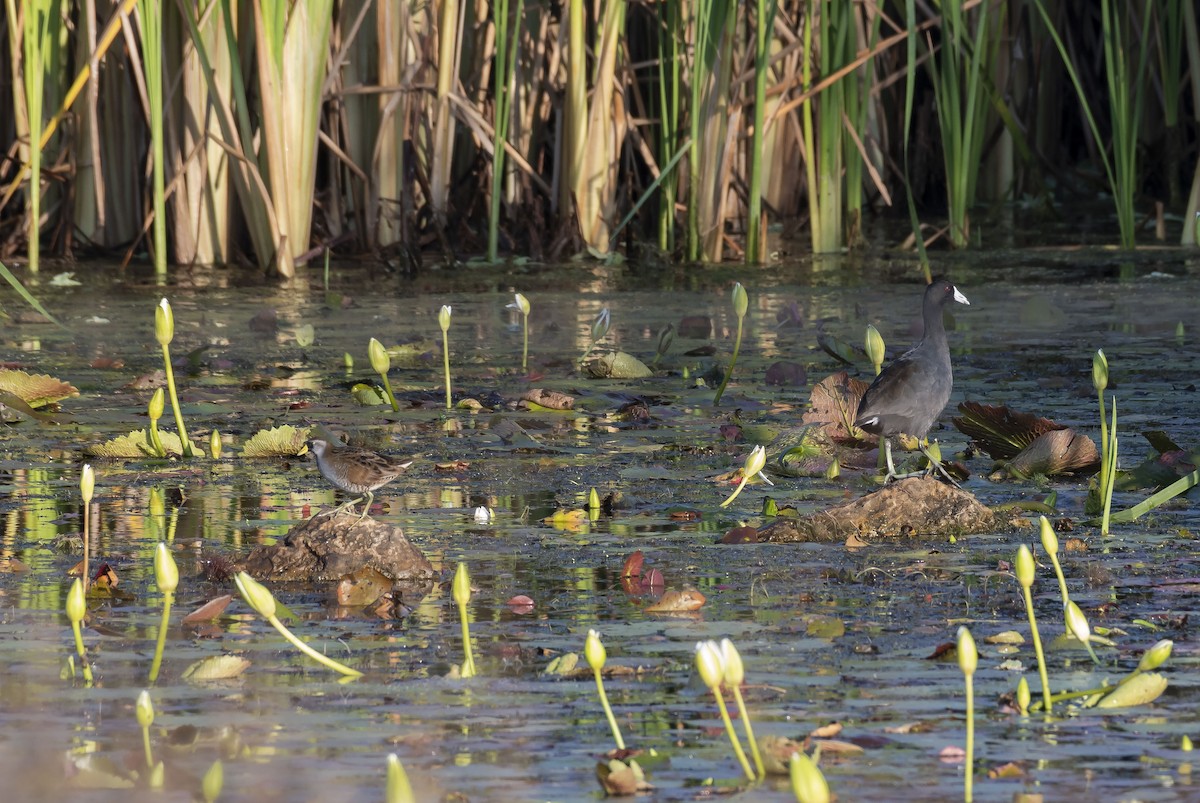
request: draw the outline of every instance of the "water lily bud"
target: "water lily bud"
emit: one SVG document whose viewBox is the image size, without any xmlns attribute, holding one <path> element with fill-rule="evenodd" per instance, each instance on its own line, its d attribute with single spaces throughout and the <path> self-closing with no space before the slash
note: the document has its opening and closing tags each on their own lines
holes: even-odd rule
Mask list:
<svg viewBox="0 0 1200 803">
<path fill-rule="evenodd" d="M 222 440 L 219 430 L 213 429 L 210 434 L 210 450 L 213 460 L 220 460 L 222 453 Z"/>
<path fill-rule="evenodd" d="M 748 307 L 748 295 L 741 282 L 736 282 L 732 291 L 732 303 L 735 313 L 739 319 L 744 318 L 747 313 Z"/>
<path fill-rule="evenodd" d="M 590 490 L 588 498 L 588 508 L 592 510 L 598 510 L 601 506 L 600 499 L 598 493 L 593 486 Z"/>
<path fill-rule="evenodd" d="M 343 358 L 343 362 L 344 368 L 348 371 L 353 369 L 354 365 L 354 359 L 352 355 L 348 352 L 344 352 Z"/>
<path fill-rule="evenodd" d="M 154 558 L 154 567 L 156 583 L 160 591 L 165 594 L 173 593 L 177 589 L 179 578 L 179 573 L 177 565 L 167 545 L 163 542 L 159 542 L 156 548 Z"/>
<path fill-rule="evenodd" d="M 1077 604 L 1073 601 L 1068 601 L 1065 608 L 1065 616 L 1068 629 L 1080 642 L 1087 643 L 1090 639 L 1090 626 L 1084 614 Z"/>
<path fill-rule="evenodd" d="M 160 759 L 151 770 L 147 779 L 147 786 L 152 789 L 162 789 L 165 782 L 165 764 Z"/>
<path fill-rule="evenodd" d="M 699 674 L 702 680 L 709 689 L 715 690 L 721 683 L 724 677 L 725 671 L 720 650 L 716 643 L 710 640 L 697 642 L 695 649 L 695 663 Z"/>
<path fill-rule="evenodd" d="M 743 470 L 743 476 L 748 479 L 752 478 L 762 471 L 765 466 L 766 458 L 765 447 L 760 445 L 755 447 L 746 459 Z"/>
<path fill-rule="evenodd" d="M 378 340 L 374 337 L 369 341 L 368 352 L 369 358 L 372 369 L 377 373 L 381 375 L 387 374 L 390 368 L 390 357 L 386 350 Z"/>
<path fill-rule="evenodd" d="M 1181 739 L 1180 750 L 1186 752 L 1193 750 L 1193 743 L 1189 736 L 1185 734 Z"/>
<path fill-rule="evenodd" d="M 975 642 L 968 628 L 964 627 L 959 627 L 956 640 L 958 665 L 965 676 L 972 676 L 978 667 L 978 654 Z"/>
<path fill-rule="evenodd" d="M 730 639 L 724 638 L 720 643 L 721 654 L 725 669 L 724 676 L 724 683 L 731 688 L 739 687 L 744 679 L 744 666 L 738 650 Z"/>
<path fill-rule="evenodd" d="M 136 719 L 140 727 L 147 728 L 153 723 L 154 717 L 154 707 L 150 696 L 148 690 L 142 690 L 137 698 L 135 706 Z"/>
<path fill-rule="evenodd" d="M 597 342 L 607 335 L 609 331 L 611 323 L 611 317 L 609 309 L 606 307 L 599 313 L 593 323 L 591 331 L 592 342 Z"/>
<path fill-rule="evenodd" d="M 443 305 L 438 314 L 438 322 L 441 329 L 444 333 L 449 330 L 452 314 L 452 309 L 450 305 Z"/>
<path fill-rule="evenodd" d="M 476 524 L 487 524 L 491 522 L 493 517 L 493 511 L 485 506 L 479 506 L 474 510 L 473 517 Z"/>
<path fill-rule="evenodd" d="M 148 405 L 148 414 L 150 419 L 155 422 L 162 418 L 164 412 L 165 402 L 165 394 L 161 387 L 156 389 Z"/>
<path fill-rule="evenodd" d="M 789 765 L 790 782 L 793 793 L 799 803 L 829 803 L 831 795 L 827 782 L 818 766 L 804 752 L 797 752 L 792 754 Z"/>
<path fill-rule="evenodd" d="M 204 800 L 208 803 L 217 800 L 221 793 L 223 788 L 223 764 L 219 758 L 210 767 L 203 777 L 201 790 Z"/>
<path fill-rule="evenodd" d="M 1035 573 L 1035 569 L 1034 562 L 1031 551 L 1027 545 L 1021 544 L 1018 550 L 1014 565 L 1016 577 L 1023 588 L 1030 588 L 1033 584 Z"/>
<path fill-rule="evenodd" d="M 519 310 L 522 315 L 527 316 L 530 314 L 531 306 L 527 298 L 519 292 L 514 294 L 514 301 L 512 305 L 509 305 Z"/>
<path fill-rule="evenodd" d="M 83 585 L 81 579 L 76 578 L 68 594 L 66 602 L 66 612 L 69 619 L 72 623 L 77 623 L 83 620 L 86 610 L 86 606 Z"/>
<path fill-rule="evenodd" d="M 385 796 L 385 803 L 412 803 L 415 799 L 409 779 L 404 768 L 397 755 L 393 753 L 387 756 L 387 776 Z"/>
<path fill-rule="evenodd" d="M 825 479 L 832 480 L 840 478 L 840 462 L 837 458 L 833 458 L 830 463 L 825 472 Z"/>
<path fill-rule="evenodd" d="M 162 346 L 166 346 L 172 341 L 174 332 L 174 326 L 173 315 L 169 301 L 164 297 L 156 309 L 155 318 L 155 334 L 157 342 Z"/>
<path fill-rule="evenodd" d="M 879 331 L 872 325 L 868 324 L 866 331 L 865 344 L 865 349 L 868 356 L 877 372 L 882 364 L 885 357 L 885 343 Z"/>
<path fill-rule="evenodd" d="M 235 584 L 245 600 L 259 614 L 268 619 L 274 617 L 276 610 L 276 603 L 270 591 L 251 577 L 246 572 L 242 571 L 235 576 Z"/>
<path fill-rule="evenodd" d="M 1026 678 L 1022 676 L 1018 684 L 1016 695 L 1016 701 L 1019 709 L 1022 714 L 1027 713 L 1031 700 L 1031 692 Z"/>
<path fill-rule="evenodd" d="M 1057 554 L 1059 548 L 1059 544 L 1057 536 L 1051 524 L 1045 516 L 1040 516 L 1040 530 L 1041 542 L 1044 549 L 1049 555 L 1053 555 Z"/>
<path fill-rule="evenodd" d="M 92 499 L 94 491 L 94 473 L 90 464 L 84 464 L 81 471 L 80 484 L 81 493 L 85 507 Z"/>
<path fill-rule="evenodd" d="M 466 562 L 459 562 L 456 569 L 452 584 L 452 595 L 455 602 L 460 605 L 464 605 L 468 603 L 471 595 L 470 580 Z"/>
<path fill-rule="evenodd" d="M 1092 379 L 1094 388 L 1098 392 L 1103 392 L 1107 387 L 1109 379 L 1109 373 L 1107 360 L 1102 350 L 1098 350 L 1093 358 L 1092 369 Z"/>
<path fill-rule="evenodd" d="M 935 441 L 929 443 L 926 450 L 928 453 L 928 458 L 932 459 L 933 463 L 941 463 L 942 454 L 941 453 L 940 444 Z"/>
<path fill-rule="evenodd" d="M 590 667 L 595 671 L 601 670 L 605 664 L 607 656 L 605 648 L 598 633 L 593 629 L 589 629 L 585 643 L 585 657 Z"/>
<path fill-rule="evenodd" d="M 1150 671 L 1155 669 L 1162 665 L 1170 656 L 1173 648 L 1173 641 L 1165 639 L 1159 641 L 1144 653 L 1138 664 L 1137 670 L 1140 672 Z"/>
</svg>

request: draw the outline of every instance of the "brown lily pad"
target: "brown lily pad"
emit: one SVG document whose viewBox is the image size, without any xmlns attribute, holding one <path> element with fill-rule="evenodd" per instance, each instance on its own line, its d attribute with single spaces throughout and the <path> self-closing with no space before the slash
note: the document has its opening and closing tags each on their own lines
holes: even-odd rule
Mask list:
<svg viewBox="0 0 1200 803">
<path fill-rule="evenodd" d="M 673 591 L 667 592 L 655 603 L 646 607 L 645 612 L 663 613 L 695 612 L 705 605 L 706 599 L 703 594 L 695 590 Z"/>
<path fill-rule="evenodd" d="M 79 397 L 79 391 L 70 384 L 44 374 L 35 375 L 19 370 L 0 369 L 0 391 L 7 392 L 20 399 L 34 409 L 71 397 Z"/>
<path fill-rule="evenodd" d="M 1099 469 L 1100 455 L 1092 439 L 1071 429 L 1057 429 L 1039 435 L 1032 443 L 1005 465 L 1005 469 L 1010 476 L 1021 479 L 1037 474 L 1048 476 L 1076 473 L 1090 473 Z"/>
<path fill-rule="evenodd" d="M 835 443 L 855 443 L 874 440 L 872 436 L 853 426 L 859 403 L 870 384 L 850 376 L 844 371 L 826 377 L 813 388 L 810 399 L 811 409 L 802 416 L 803 423 L 819 425 Z"/>
<path fill-rule="evenodd" d="M 549 409 L 566 411 L 573 409 L 575 398 L 569 394 L 558 391 L 541 388 L 532 388 L 521 395 L 521 400 Z"/>
<path fill-rule="evenodd" d="M 953 419 L 953 423 L 959 431 L 971 438 L 976 445 L 994 459 L 1007 460 L 1014 458 L 1042 435 L 1052 431 L 1066 429 L 1066 426 L 1045 418 L 1019 412 L 1005 406 L 996 406 L 967 401 L 960 404 L 958 408 L 962 415 Z"/>
</svg>

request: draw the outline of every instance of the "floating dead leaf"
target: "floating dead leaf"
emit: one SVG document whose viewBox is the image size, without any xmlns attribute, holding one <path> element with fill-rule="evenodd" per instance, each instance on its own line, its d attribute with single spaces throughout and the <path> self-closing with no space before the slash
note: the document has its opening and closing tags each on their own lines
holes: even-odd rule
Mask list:
<svg viewBox="0 0 1200 803">
<path fill-rule="evenodd" d="M 718 543 L 730 545 L 758 543 L 758 532 L 757 528 L 750 526 L 739 526 L 731 529 L 725 533 Z"/>
<path fill-rule="evenodd" d="M 34 375 L 20 370 L 0 369 L 0 391 L 10 393 L 32 407 L 37 408 L 71 397 L 77 397 L 80 393 L 75 387 L 56 378 L 45 375 Z"/>
<path fill-rule="evenodd" d="M 1100 454 L 1090 437 L 1076 432 L 1072 429 L 1058 429 L 1040 435 L 1029 445 L 1004 466 L 1005 472 L 1017 479 L 1025 479 L 1034 475 L 1055 476 L 1065 474 L 1093 472 L 1099 468 Z"/>
<path fill-rule="evenodd" d="M 832 722 L 814 729 L 809 734 L 809 738 L 831 738 L 838 735 L 843 731 L 844 727 L 841 722 Z"/>
<path fill-rule="evenodd" d="M 934 650 L 930 655 L 926 656 L 926 660 L 930 660 L 942 662 L 953 662 L 957 660 L 957 655 L 956 644 L 953 642 L 945 642 L 936 646 Z"/>
<path fill-rule="evenodd" d="M 373 604 L 383 595 L 391 591 L 394 582 L 373 567 L 365 566 L 339 580 L 336 589 L 336 598 L 338 605 L 349 607 L 363 607 Z"/>
<path fill-rule="evenodd" d="M 636 577 L 640 575 L 644 562 L 644 554 L 639 549 L 629 555 L 624 562 L 621 574 L 622 578 Z"/>
<path fill-rule="evenodd" d="M 865 751 L 863 747 L 857 744 L 843 740 L 821 739 L 813 739 L 814 744 L 821 749 L 822 754 L 836 755 L 856 755 L 863 754 Z"/>
<path fill-rule="evenodd" d="M 891 734 L 900 734 L 921 733 L 930 732 L 932 728 L 931 724 L 926 722 L 916 721 L 893 726 L 883 727 L 883 732 Z"/>
<path fill-rule="evenodd" d="M 455 473 L 467 470 L 471 464 L 468 460 L 453 460 L 434 464 L 434 471 L 451 472 Z"/>
<path fill-rule="evenodd" d="M 307 451 L 306 441 L 309 435 L 310 427 L 298 428 L 288 424 L 257 432 L 245 443 L 241 457 L 252 458 L 287 457 L 304 455 Z"/>
<path fill-rule="evenodd" d="M 528 596 L 524 595 L 516 595 L 507 600 L 506 604 L 513 613 L 522 615 L 532 613 L 535 608 L 534 600 Z"/>
<path fill-rule="evenodd" d="M 1066 429 L 1066 427 L 1051 420 L 1013 410 L 1005 406 L 996 406 L 967 401 L 958 406 L 961 416 L 952 420 L 958 430 L 972 439 L 976 445 L 994 459 L 1010 461 L 1042 435 L 1052 431 Z"/>
<path fill-rule="evenodd" d="M 101 356 L 92 360 L 89 367 L 99 370 L 118 370 L 124 367 L 125 363 L 123 359 Z"/>
<path fill-rule="evenodd" d="M 568 394 L 558 391 L 541 388 L 532 388 L 521 395 L 521 400 L 552 410 L 572 410 L 576 399 Z"/>
<path fill-rule="evenodd" d="M 965 760 L 965 752 L 963 748 L 955 745 L 951 745 L 943 748 L 938 755 L 940 760 L 947 763 L 960 763 Z"/>
<path fill-rule="evenodd" d="M 778 361 L 769 366 L 765 372 L 764 378 L 767 385 L 772 386 L 804 386 L 807 381 L 807 373 L 805 368 L 802 364 L 786 361 Z"/>
<path fill-rule="evenodd" d="M 181 622 L 185 625 L 196 624 L 213 620 L 220 616 L 232 601 L 232 595 L 222 595 L 207 602 L 186 615 Z"/>
<path fill-rule="evenodd" d="M 601 355 L 588 362 L 586 368 L 589 374 L 598 378 L 631 379 L 651 377 L 653 373 L 650 368 L 635 357 L 625 352 L 610 352 Z"/>
<path fill-rule="evenodd" d="M 783 736 L 769 735 L 757 739 L 766 772 L 771 775 L 788 775 L 790 758 L 795 753 L 804 751 L 806 744 Z"/>
<path fill-rule="evenodd" d="M 88 445 L 84 450 L 85 454 L 92 457 L 120 459 L 143 459 L 156 456 L 147 429 L 133 431 L 99 444 Z M 182 456 L 183 450 L 181 440 L 176 433 L 159 429 L 159 437 L 167 456 Z"/>
<path fill-rule="evenodd" d="M 1120 683 L 1117 688 L 1103 697 L 1096 703 L 1096 707 L 1104 709 L 1127 707 L 1146 704 L 1158 698 L 1166 690 L 1168 683 L 1167 678 L 1159 673 L 1148 672 L 1139 674 Z"/>
<path fill-rule="evenodd" d="M 874 437 L 853 426 L 859 403 L 869 385 L 865 381 L 850 377 L 844 370 L 825 378 L 813 388 L 810 397 L 810 410 L 804 413 L 802 419 L 805 424 L 819 425 L 834 443 L 858 444 L 863 441 L 873 441 Z"/>
<path fill-rule="evenodd" d="M 1007 762 L 1007 763 L 988 769 L 987 776 L 992 779 L 1019 779 L 1027 777 L 1028 773 L 1020 762 Z"/>
<path fill-rule="evenodd" d="M 691 589 L 680 591 L 668 591 L 655 603 L 646 607 L 644 611 L 655 613 L 669 613 L 692 612 L 699 610 L 707 600 L 701 592 Z"/>
<path fill-rule="evenodd" d="M 695 521 L 700 519 L 702 515 L 699 511 L 693 510 L 678 510 L 669 512 L 669 519 L 676 521 Z"/>
<path fill-rule="evenodd" d="M 1020 645 L 1025 643 L 1024 637 L 1019 631 L 1005 631 L 985 637 L 986 643 L 994 644 L 1013 645 Z"/>
<path fill-rule="evenodd" d="M 17 558 L 0 558 L 0 572 L 9 573 L 14 573 L 26 571 L 30 568 Z"/>
<path fill-rule="evenodd" d="M 183 679 L 198 682 L 230 679 L 239 676 L 251 665 L 250 661 L 240 656 L 228 654 L 207 657 L 190 665 L 183 673 Z"/>
<path fill-rule="evenodd" d="M 1086 542 L 1080 538 L 1076 537 L 1072 537 L 1065 540 L 1063 547 L 1065 552 L 1085 552 L 1089 550 Z"/>
<path fill-rule="evenodd" d="M 628 796 L 652 790 L 654 787 L 646 781 L 642 770 L 635 760 L 631 759 L 626 763 L 616 759 L 598 762 L 596 768 L 596 776 L 608 796 Z"/>
</svg>

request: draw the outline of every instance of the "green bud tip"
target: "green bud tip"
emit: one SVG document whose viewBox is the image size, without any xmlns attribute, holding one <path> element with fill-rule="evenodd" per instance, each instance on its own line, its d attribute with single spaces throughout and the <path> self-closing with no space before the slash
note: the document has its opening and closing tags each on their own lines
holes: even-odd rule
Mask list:
<svg viewBox="0 0 1200 803">
<path fill-rule="evenodd" d="M 153 723 L 154 717 L 154 707 L 150 696 L 148 690 L 142 690 L 137 698 L 135 706 L 136 719 L 140 727 L 147 728 Z"/>
<path fill-rule="evenodd" d="M 958 665 L 965 676 L 972 676 L 978 667 L 978 653 L 975 642 L 968 628 L 964 627 L 959 627 L 956 640 Z"/>
<path fill-rule="evenodd" d="M 1016 694 L 1016 698 L 1019 709 L 1023 713 L 1028 710 L 1031 700 L 1031 694 L 1028 682 L 1026 678 L 1022 676 L 1018 684 Z"/>
<path fill-rule="evenodd" d="M 270 591 L 243 571 L 238 573 L 235 577 L 235 584 L 245 600 L 261 615 L 268 619 L 274 617 L 276 610 L 276 603 Z"/>
<path fill-rule="evenodd" d="M 1057 536 L 1051 524 L 1045 516 L 1040 516 L 1040 532 L 1041 542 L 1044 549 L 1049 555 L 1056 555 L 1059 548 L 1059 544 Z"/>
<path fill-rule="evenodd" d="M 1034 562 L 1031 551 L 1027 545 L 1023 544 L 1019 547 L 1015 562 L 1015 573 L 1019 583 L 1024 588 L 1030 588 L 1033 584 L 1035 572 Z"/>
<path fill-rule="evenodd" d="M 162 418 L 164 413 L 165 401 L 165 394 L 161 387 L 156 389 L 148 405 L 148 414 L 151 420 L 155 422 Z"/>
<path fill-rule="evenodd" d="M 1180 747 L 1181 751 L 1189 752 L 1193 750 L 1193 743 L 1189 736 L 1186 734 L 1182 736 L 1181 741 Z"/>
<path fill-rule="evenodd" d="M 744 679 L 744 666 L 738 650 L 730 639 L 724 638 L 720 643 L 720 649 L 725 669 L 724 676 L 724 683 L 731 688 L 739 687 Z"/>
<path fill-rule="evenodd" d="M 725 669 L 720 649 L 714 641 L 709 640 L 697 642 L 695 649 L 695 664 L 702 680 L 709 689 L 715 690 L 724 679 Z"/>
<path fill-rule="evenodd" d="M 223 765 L 220 758 L 213 763 L 205 774 L 202 780 L 202 795 L 206 801 L 215 801 L 221 794 L 223 787 Z"/>
<path fill-rule="evenodd" d="M 470 578 L 466 562 L 459 562 L 452 583 L 452 596 L 456 603 L 463 606 L 469 602 L 471 595 Z"/>
<path fill-rule="evenodd" d="M 741 283 L 737 282 L 734 286 L 732 292 L 732 302 L 735 313 L 738 318 L 744 318 L 748 310 L 748 296 L 747 292 Z"/>
<path fill-rule="evenodd" d="M 376 338 L 371 338 L 368 348 L 368 354 L 370 363 L 373 370 L 380 375 L 386 375 L 390 368 L 390 357 L 386 350 Z"/>
<path fill-rule="evenodd" d="M 81 471 L 80 484 L 81 494 L 85 505 L 89 504 L 92 499 L 94 491 L 94 473 L 90 464 L 84 464 Z"/>
<path fill-rule="evenodd" d="M 865 349 L 867 354 L 873 365 L 877 366 L 882 364 L 885 356 L 885 343 L 879 331 L 872 325 L 868 324 L 866 331 L 865 344 Z"/>
<path fill-rule="evenodd" d="M 448 331 L 450 325 L 452 314 L 452 307 L 449 305 L 443 305 L 438 314 L 438 322 L 441 329 L 444 332 Z"/>
<path fill-rule="evenodd" d="M 601 340 L 609 331 L 611 323 L 611 316 L 610 311 L 607 307 L 602 309 L 593 323 L 591 333 L 593 343 Z"/>
<path fill-rule="evenodd" d="M 1107 387 L 1109 379 L 1109 372 L 1107 360 L 1102 350 L 1098 350 L 1093 358 L 1092 369 L 1092 379 L 1094 388 L 1098 392 L 1103 392 Z"/>
<path fill-rule="evenodd" d="M 589 629 L 585 642 L 585 657 L 589 665 L 594 671 L 598 671 L 602 669 L 606 663 L 607 657 L 606 649 L 603 644 L 598 632 L 593 629 Z"/>
<path fill-rule="evenodd" d="M 514 302 L 508 306 L 518 310 L 522 315 L 527 316 L 530 314 L 531 306 L 527 298 L 519 292 L 514 294 Z"/>
<path fill-rule="evenodd" d="M 66 612 L 68 617 L 72 623 L 78 623 L 82 621 L 86 611 L 86 607 L 83 584 L 80 578 L 76 578 L 69 591 L 66 602 Z"/>
<path fill-rule="evenodd" d="M 165 594 L 174 592 L 178 586 L 179 578 L 179 573 L 177 565 L 167 545 L 160 541 L 156 548 L 154 558 L 154 567 L 156 583 L 160 591 Z"/>
<path fill-rule="evenodd" d="M 1066 605 L 1065 610 L 1065 618 L 1068 629 L 1080 642 L 1087 643 L 1090 639 L 1090 626 L 1085 615 L 1079 607 L 1073 600 L 1069 600 Z"/>
<path fill-rule="evenodd" d="M 831 795 L 827 782 L 817 764 L 804 753 L 799 751 L 792 754 L 789 764 L 789 774 L 792 790 L 797 800 L 806 803 L 829 803 Z"/>
<path fill-rule="evenodd" d="M 1159 641 L 1144 653 L 1138 664 L 1138 670 L 1143 672 L 1153 670 L 1159 667 L 1170 657 L 1173 647 L 1173 641 L 1165 639 Z"/>
<path fill-rule="evenodd" d="M 162 346 L 166 346 L 172 341 L 174 332 L 174 326 L 173 315 L 169 301 L 164 296 L 156 309 L 155 318 L 155 334 L 157 342 Z"/>
<path fill-rule="evenodd" d="M 220 460 L 222 453 L 222 441 L 220 432 L 215 429 L 210 432 L 210 450 L 213 460 Z"/>
</svg>

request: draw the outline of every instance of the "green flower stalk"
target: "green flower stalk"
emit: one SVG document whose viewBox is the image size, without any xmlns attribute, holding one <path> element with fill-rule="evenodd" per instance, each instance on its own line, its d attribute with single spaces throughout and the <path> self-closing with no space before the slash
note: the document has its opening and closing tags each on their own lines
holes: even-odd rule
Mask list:
<svg viewBox="0 0 1200 803">
<path fill-rule="evenodd" d="M 270 622 L 274 628 L 298 649 L 319 663 L 349 678 L 361 677 L 363 673 L 322 654 L 303 642 L 284 626 L 276 615 L 277 605 L 270 591 L 243 571 L 234 576 L 235 583 L 244 600 L 258 613 Z"/>
<path fill-rule="evenodd" d="M 978 654 L 975 642 L 968 628 L 959 627 L 956 640 L 958 665 L 964 676 L 965 687 L 966 733 L 964 780 L 964 803 L 971 803 L 973 790 L 974 724 L 974 702 L 973 677 L 978 665 Z"/>
<path fill-rule="evenodd" d="M 1093 357 L 1092 366 L 1092 380 L 1093 386 L 1098 396 L 1101 437 L 1101 464 L 1099 480 L 1099 486 L 1102 493 L 1105 486 L 1107 465 L 1108 436 L 1107 431 L 1107 414 L 1103 397 L 1109 381 L 1109 372 L 1107 360 L 1102 350 L 1097 350 Z"/>
<path fill-rule="evenodd" d="M 612 732 L 618 750 L 624 751 L 626 747 L 603 685 L 602 670 L 606 662 L 607 656 L 606 650 L 598 633 L 593 629 L 589 629 L 586 639 L 584 652 L 586 660 L 593 671 L 599 698 Z"/>
<path fill-rule="evenodd" d="M 448 331 L 451 323 L 452 309 L 450 305 L 443 305 L 438 314 L 438 321 L 443 337 L 443 363 L 445 384 L 446 410 L 452 409 L 451 384 L 449 358 Z"/>
<path fill-rule="evenodd" d="M 178 399 L 169 347 L 174 335 L 174 324 L 173 315 L 169 301 L 164 297 L 156 308 L 155 319 L 155 336 L 163 351 L 164 364 L 168 388 L 184 456 L 189 459 L 194 455 L 187 435 Z"/>
<path fill-rule="evenodd" d="M 1058 557 L 1059 542 L 1052 525 L 1045 516 L 1040 516 L 1040 537 L 1043 548 L 1049 556 L 1056 573 L 1062 599 L 1062 603 L 1065 607 L 1069 600 L 1069 596 L 1064 574 L 1061 567 Z"/>
<path fill-rule="evenodd" d="M 90 687 L 94 683 L 90 665 L 87 658 L 81 631 L 81 624 L 86 612 L 86 605 L 83 585 L 80 579 L 76 578 L 68 594 L 66 602 L 66 613 L 71 623 L 77 652 L 86 684 Z"/>
<path fill-rule="evenodd" d="M 756 776 L 746 756 L 728 713 L 721 689 L 721 685 L 725 678 L 726 672 L 721 651 L 717 644 L 711 641 L 697 642 L 695 649 L 695 662 L 698 673 L 708 689 L 712 692 L 716 700 L 724 726 L 728 735 L 734 752 L 747 778 L 752 781 L 756 780 Z"/>
<path fill-rule="evenodd" d="M 790 785 L 798 803 L 831 803 L 831 793 L 826 779 L 816 763 L 804 753 L 799 751 L 792 754 L 789 764 Z"/>
<path fill-rule="evenodd" d="M 723 508 L 729 506 L 737 497 L 749 481 L 756 476 L 761 476 L 768 485 L 773 485 L 763 472 L 766 460 L 765 447 L 760 445 L 755 447 L 747 457 L 742 470 L 742 476 L 737 486 L 731 495 L 719 505 Z"/>
<path fill-rule="evenodd" d="M 149 433 L 150 446 L 155 456 L 162 458 L 166 457 L 166 449 L 162 442 L 158 427 L 158 423 L 164 412 L 164 400 L 165 396 L 162 388 L 157 388 L 154 393 L 148 405 Z"/>
<path fill-rule="evenodd" d="M 1035 616 L 1031 590 L 1035 575 L 1035 568 L 1032 554 L 1027 545 L 1023 544 L 1019 547 L 1015 562 L 1015 575 L 1022 589 L 1037 661 L 1043 696 L 1043 711 L 1048 716 L 1052 710 L 1052 698 L 1043 648 Z"/>
<path fill-rule="evenodd" d="M 221 794 L 223 787 L 223 765 L 221 760 L 217 759 L 210 767 L 203 777 L 201 786 L 202 796 L 205 803 L 214 803 Z"/>
<path fill-rule="evenodd" d="M 728 369 L 725 374 L 714 398 L 713 406 L 719 406 L 720 402 L 734 369 L 740 348 L 743 333 L 744 321 L 748 308 L 748 294 L 740 282 L 735 284 L 732 293 L 732 303 L 737 320 L 737 327 L 733 351 Z"/>
<path fill-rule="evenodd" d="M 388 373 L 390 369 L 390 357 L 381 343 L 375 338 L 371 338 L 368 348 L 368 354 L 371 366 L 381 377 L 388 400 L 394 412 L 399 412 L 398 403 L 391 388 Z"/>
<path fill-rule="evenodd" d="M 135 706 L 136 719 L 142 732 L 144 752 L 147 768 L 154 768 L 154 763 L 150 740 L 150 727 L 153 722 L 155 713 L 153 703 L 147 690 L 142 690 L 137 699 Z"/>
<path fill-rule="evenodd" d="M 744 666 L 739 652 L 730 639 L 724 638 L 720 643 L 720 648 L 725 670 L 724 683 L 733 693 L 751 750 L 759 781 L 765 778 L 766 772 L 757 741 L 754 734 L 749 714 L 744 702 L 740 687 L 744 679 Z"/>
<path fill-rule="evenodd" d="M 1118 447 L 1116 398 L 1112 398 L 1112 419 L 1109 431 L 1109 439 L 1106 444 L 1102 458 L 1101 496 L 1103 505 L 1102 524 L 1101 533 L 1107 535 L 1109 531 L 1112 496 L 1115 484 Z"/>
<path fill-rule="evenodd" d="M 156 581 L 159 590 L 163 595 L 163 606 L 155 652 L 149 676 L 149 683 L 156 682 L 161 665 L 169 622 L 170 611 L 173 603 L 174 593 L 178 585 L 179 577 L 178 568 L 166 543 L 160 541 L 156 548 L 154 558 L 154 569 Z"/>
<path fill-rule="evenodd" d="M 1100 662 L 1090 643 L 1090 626 L 1083 612 L 1074 601 L 1068 601 L 1065 607 L 1065 616 L 1068 631 L 1085 646 L 1094 663 L 1098 666 Z"/>
<path fill-rule="evenodd" d="M 529 324 L 529 318 L 531 307 L 530 303 L 524 295 L 518 292 L 514 294 L 514 302 L 508 305 L 508 307 L 518 310 L 522 316 L 523 347 L 522 350 L 522 361 L 521 365 L 522 371 L 527 371 L 528 344 Z"/>
<path fill-rule="evenodd" d="M 387 756 L 387 775 L 385 797 L 385 803 L 415 803 L 415 798 L 410 781 L 404 768 L 397 755 L 393 753 Z"/>
<path fill-rule="evenodd" d="M 464 647 L 464 658 L 459 675 L 464 679 L 473 677 L 477 674 L 469 631 L 469 621 L 467 608 L 471 595 L 470 580 L 466 562 L 459 562 L 452 583 L 452 596 L 458 608 L 461 624 Z"/>
<path fill-rule="evenodd" d="M 83 562 L 82 573 L 85 592 L 90 582 L 89 559 L 90 555 L 90 505 L 94 492 L 94 473 L 90 464 L 84 464 L 81 471 L 80 482 L 80 487 L 83 504 Z"/>
<path fill-rule="evenodd" d="M 876 377 L 882 372 L 882 366 L 885 356 L 885 343 L 879 331 L 872 325 L 868 324 L 866 331 L 865 342 L 865 350 L 873 366 Z"/>
</svg>

